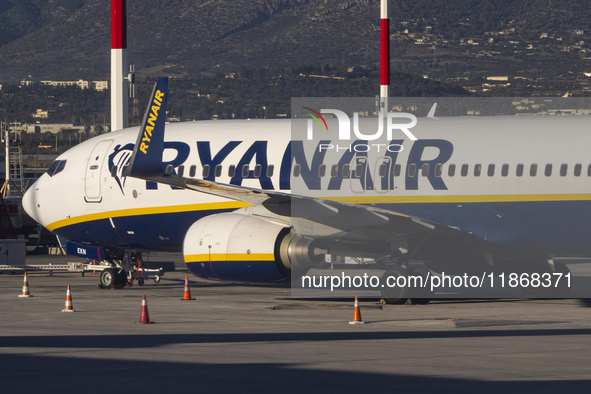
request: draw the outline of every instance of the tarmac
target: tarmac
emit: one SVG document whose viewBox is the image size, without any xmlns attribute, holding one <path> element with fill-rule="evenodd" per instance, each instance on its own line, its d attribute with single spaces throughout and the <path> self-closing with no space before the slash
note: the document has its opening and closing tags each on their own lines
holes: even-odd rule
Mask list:
<svg viewBox="0 0 591 394">
<path fill-rule="evenodd" d="M 202 392 L 324 392 L 397 392 L 401 393 L 452 392 L 497 393 L 503 391 L 536 392 L 579 392 L 591 390 L 591 310 L 577 300 L 436 300 L 427 305 L 380 305 L 377 299 L 360 299 L 361 317 L 367 324 L 349 325 L 353 315 L 353 301 L 292 299 L 288 285 L 262 285 L 216 282 L 189 276 L 193 301 L 182 301 L 186 269 L 177 259 L 177 271 L 166 273 L 158 285 L 151 281 L 123 289 L 98 289 L 98 274 L 30 272 L 28 278 L 31 298 L 19 298 L 23 284 L 22 275 L 0 275 L 0 390 L 5 393 L 53 392 L 77 390 L 85 393 L 104 392 L 110 390 L 140 392 L 171 392 L 178 389 Z M 77 261 L 72 257 L 28 257 L 28 263 Z M 139 324 L 142 295 L 146 295 L 151 324 Z M 68 283 L 71 287 L 73 313 L 63 313 Z"/>
</svg>

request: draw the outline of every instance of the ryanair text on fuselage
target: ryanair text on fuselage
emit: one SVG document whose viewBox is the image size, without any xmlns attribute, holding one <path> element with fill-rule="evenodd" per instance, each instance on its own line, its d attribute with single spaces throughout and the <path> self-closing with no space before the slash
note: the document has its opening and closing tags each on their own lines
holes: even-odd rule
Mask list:
<svg viewBox="0 0 591 394">
<path fill-rule="evenodd" d="M 172 160 L 163 163 L 164 167 L 171 165 L 176 169 L 180 166 L 189 166 L 199 164 L 203 167 L 207 166 L 213 170 L 220 165 L 224 168 L 232 166 L 236 169 L 230 179 L 229 184 L 240 186 L 244 179 L 257 179 L 262 190 L 290 190 L 290 178 L 293 166 L 299 165 L 299 174 L 308 190 L 321 190 L 322 177 L 319 170 L 320 166 L 335 166 L 341 170 L 346 164 L 354 168 L 359 162 L 365 162 L 363 174 L 358 180 L 364 190 L 373 190 L 376 182 L 382 182 L 377 186 L 382 190 L 391 190 L 402 186 L 397 183 L 403 181 L 405 190 L 418 190 L 418 177 L 408 171 L 411 167 L 416 169 L 429 168 L 428 173 L 424 175 L 434 190 L 447 190 L 447 186 L 441 177 L 435 175 L 436 167 L 449 161 L 453 152 L 453 145 L 450 141 L 441 139 L 422 139 L 414 141 L 395 139 L 384 145 L 402 147 L 411 145 L 405 163 L 401 163 L 400 153 L 403 149 L 383 149 L 380 153 L 380 158 L 388 163 L 390 169 L 387 176 L 377 174 L 376 165 L 368 165 L 368 152 L 364 149 L 355 149 L 369 144 L 367 140 L 353 140 L 350 149 L 334 151 L 329 163 L 326 156 L 327 150 L 320 147 L 331 144 L 331 140 L 319 140 L 313 153 L 304 149 L 305 140 L 290 140 L 284 150 L 279 165 L 279 185 L 274 184 L 267 169 L 270 165 L 268 151 L 269 140 L 247 141 L 229 141 L 216 152 L 212 152 L 210 141 L 194 141 L 200 161 L 196 164 L 193 159 L 189 160 L 192 146 L 183 141 L 164 141 L 164 149 L 177 151 Z M 335 174 L 331 174 L 327 190 L 340 190 L 343 181 L 350 178 L 340 170 Z M 394 171 L 390 170 L 398 163 L 403 170 L 394 186 Z M 202 179 L 216 182 L 215 171 L 210 171 Z M 433 149 L 438 151 L 434 158 L 427 160 L 423 156 L 433 157 Z M 157 185 L 151 181 L 148 189 L 156 189 Z M 252 164 L 260 165 L 256 175 Z M 247 172 L 242 170 L 246 165 L 252 165 Z M 242 156 L 236 163 L 236 154 Z M 429 154 L 423 154 L 427 149 L 431 150 Z M 231 153 L 235 159 L 228 159 Z"/>
</svg>

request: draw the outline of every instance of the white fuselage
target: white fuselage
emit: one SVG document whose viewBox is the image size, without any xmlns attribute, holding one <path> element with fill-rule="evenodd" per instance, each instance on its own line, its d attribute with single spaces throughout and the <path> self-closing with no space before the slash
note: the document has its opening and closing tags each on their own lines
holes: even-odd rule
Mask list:
<svg viewBox="0 0 591 394">
<path fill-rule="evenodd" d="M 583 254 L 588 250 L 585 240 L 591 235 L 591 166 L 589 120 L 587 116 L 555 117 L 420 118 L 413 132 L 419 141 L 411 141 L 402 134 L 393 136 L 391 141 L 336 142 L 329 137 L 300 143 L 304 150 L 295 149 L 290 120 L 248 120 L 191 122 L 166 124 L 164 163 L 172 163 L 176 172 L 186 177 L 336 200 L 353 204 L 370 205 L 457 228 L 501 245 L 536 244 L 555 254 Z M 249 205 L 243 202 L 147 182 L 121 175 L 123 166 L 129 159 L 139 129 L 132 128 L 95 137 L 73 148 L 56 159 L 65 162 L 59 172 L 43 175 L 26 194 L 23 204 L 29 214 L 48 229 L 76 242 L 134 248 L 179 250 L 184 233 L 191 223 L 208 214 L 230 211 Z M 403 147 L 400 152 L 389 152 L 386 147 L 394 141 Z M 319 149 L 320 139 L 332 146 Z"/>
</svg>

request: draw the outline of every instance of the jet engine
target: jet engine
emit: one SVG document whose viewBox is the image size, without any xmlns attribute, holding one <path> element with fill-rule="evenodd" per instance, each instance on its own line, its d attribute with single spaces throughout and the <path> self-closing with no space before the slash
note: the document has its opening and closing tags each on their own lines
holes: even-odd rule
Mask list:
<svg viewBox="0 0 591 394">
<path fill-rule="evenodd" d="M 289 277 L 292 269 L 303 271 L 324 259 L 321 249 L 312 247 L 313 241 L 299 236 L 292 237 L 288 224 L 242 213 L 231 212 L 207 216 L 194 223 L 186 233 L 183 245 L 183 252 L 186 265 L 191 272 L 198 276 L 228 280 L 260 282 L 280 281 Z"/>
</svg>

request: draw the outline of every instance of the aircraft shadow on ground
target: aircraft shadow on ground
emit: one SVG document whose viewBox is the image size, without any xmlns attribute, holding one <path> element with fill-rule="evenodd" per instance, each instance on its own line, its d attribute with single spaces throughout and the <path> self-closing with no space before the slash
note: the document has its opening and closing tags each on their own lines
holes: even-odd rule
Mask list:
<svg viewBox="0 0 591 394">
<path fill-rule="evenodd" d="M 333 393 L 354 392 L 386 392 L 413 393 L 436 392 L 440 393 L 461 392 L 497 393 L 502 392 L 534 392 L 538 393 L 583 392 L 589 388 L 589 381 L 581 380 L 549 381 L 486 381 L 471 379 L 432 377 L 421 375 L 404 375 L 396 373 L 397 363 L 392 359 L 392 374 L 311 369 L 299 365 L 283 363 L 236 363 L 218 364 L 125 360 L 117 359 L 34 356 L 7 354 L 1 356 L 4 366 L 0 371 L 3 392 L 39 392 L 63 390 L 67 392 L 104 393 L 110 390 L 117 392 L 172 392 L 179 389 L 191 390 L 187 392 L 274 392 L 290 393 L 313 392 Z"/>
<path fill-rule="evenodd" d="M 591 335 L 591 328 L 569 328 L 557 329 L 519 329 L 485 330 L 422 331 L 396 331 L 360 332 L 315 332 L 293 333 L 219 333 L 173 334 L 119 335 L 33 336 L 8 336 L 0 337 L 0 348 L 87 348 L 108 349 L 112 348 L 125 349 L 135 349 L 184 344 L 246 343 L 253 342 L 267 343 L 280 342 L 319 342 L 371 340 L 476 338 L 556 336 Z"/>
</svg>

